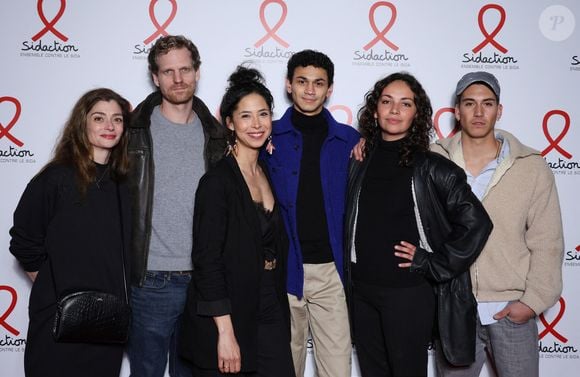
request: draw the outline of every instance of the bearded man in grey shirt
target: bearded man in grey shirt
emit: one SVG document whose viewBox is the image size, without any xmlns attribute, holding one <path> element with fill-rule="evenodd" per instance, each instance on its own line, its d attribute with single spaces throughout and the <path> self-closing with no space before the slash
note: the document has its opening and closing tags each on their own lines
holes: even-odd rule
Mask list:
<svg viewBox="0 0 580 377">
<path fill-rule="evenodd" d="M 148 96 L 134 111 L 129 130 L 129 155 L 132 163 L 129 181 L 132 197 L 131 274 L 132 278 L 131 299 L 133 318 L 128 348 L 131 376 L 146 377 L 163 377 L 169 360 L 169 374 L 173 377 L 191 376 L 192 372 L 186 362 L 177 355 L 178 331 L 191 275 L 192 230 L 194 197 L 199 179 L 207 169 L 220 159 L 225 149 L 225 130 L 211 114 L 203 102 L 194 95 L 200 75 L 200 57 L 196 46 L 184 36 L 165 36 L 156 41 L 148 55 L 149 71 L 158 90 Z"/>
</svg>

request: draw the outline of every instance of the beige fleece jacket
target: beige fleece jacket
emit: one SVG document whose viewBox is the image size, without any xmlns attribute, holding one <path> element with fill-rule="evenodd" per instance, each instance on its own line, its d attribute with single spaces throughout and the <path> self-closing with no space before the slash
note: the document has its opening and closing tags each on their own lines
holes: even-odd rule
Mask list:
<svg viewBox="0 0 580 377">
<path fill-rule="evenodd" d="M 471 268 L 471 275 L 474 293 L 478 301 L 506 301 L 519 300 L 527 305 L 538 315 L 556 303 L 562 291 L 562 262 L 564 250 L 562 223 L 557 191 L 553 174 L 539 152 L 522 144 L 512 135 L 506 131 L 495 129 L 496 133 L 500 134 L 509 144 L 510 152 L 497 168 L 482 201 L 494 224 L 494 228 L 482 252 Z M 452 137 L 436 141 L 431 147 L 432 150 L 445 156 L 465 169 L 465 165 L 461 143 L 461 131 Z"/>
</svg>

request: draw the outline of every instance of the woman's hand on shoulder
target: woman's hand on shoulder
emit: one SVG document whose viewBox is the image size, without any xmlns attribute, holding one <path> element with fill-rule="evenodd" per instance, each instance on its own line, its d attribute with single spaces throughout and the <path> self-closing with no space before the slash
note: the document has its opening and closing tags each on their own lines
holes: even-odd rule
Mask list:
<svg viewBox="0 0 580 377">
<path fill-rule="evenodd" d="M 360 162 L 362 162 L 366 156 L 365 155 L 365 147 L 366 141 L 364 138 L 360 138 L 359 142 L 355 145 L 351 151 L 350 156 L 352 158 Z"/>
</svg>

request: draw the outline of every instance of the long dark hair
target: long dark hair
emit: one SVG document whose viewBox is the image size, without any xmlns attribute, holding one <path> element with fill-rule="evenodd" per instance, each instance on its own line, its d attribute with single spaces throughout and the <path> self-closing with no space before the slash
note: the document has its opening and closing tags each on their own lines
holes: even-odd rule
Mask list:
<svg viewBox="0 0 580 377">
<path fill-rule="evenodd" d="M 263 76 L 258 70 L 240 65 L 236 69 L 230 76 L 228 80 L 229 84 L 222 99 L 220 107 L 220 115 L 223 126 L 227 129 L 227 117 L 231 118 L 241 99 L 246 96 L 254 93 L 263 97 L 271 113 L 273 109 L 273 97 L 269 89 L 265 86 Z M 228 134 L 227 138 L 230 145 L 234 145 L 235 141 L 235 134 L 232 132 Z"/>
<path fill-rule="evenodd" d="M 73 108 L 55 148 L 54 156 L 47 165 L 58 164 L 65 164 L 73 167 L 76 175 L 79 191 L 84 195 L 90 183 L 95 180 L 96 169 L 92 159 L 92 148 L 87 135 L 87 117 L 94 105 L 100 101 L 114 101 L 121 107 L 124 127 L 119 143 L 112 149 L 108 160 L 110 168 L 111 176 L 114 180 L 120 181 L 126 177 L 129 167 L 129 161 L 127 151 L 128 140 L 127 129 L 129 122 L 131 107 L 129 102 L 111 89 L 100 88 L 86 92 L 76 103 Z"/>
<path fill-rule="evenodd" d="M 365 103 L 358 113 L 358 119 L 359 129 L 362 135 L 366 140 L 366 149 L 371 149 L 380 137 L 381 129 L 377 126 L 375 118 L 378 102 L 384 88 L 394 81 L 402 81 L 406 83 L 414 94 L 414 102 L 417 109 L 417 114 L 410 127 L 407 134 L 402 143 L 399 164 L 402 166 L 409 166 L 412 162 L 413 153 L 417 151 L 425 151 L 429 149 L 430 138 L 433 131 L 432 116 L 433 112 L 430 100 L 422 86 L 416 78 L 409 73 L 399 72 L 390 75 L 376 82 L 373 88 L 365 96 Z"/>
</svg>

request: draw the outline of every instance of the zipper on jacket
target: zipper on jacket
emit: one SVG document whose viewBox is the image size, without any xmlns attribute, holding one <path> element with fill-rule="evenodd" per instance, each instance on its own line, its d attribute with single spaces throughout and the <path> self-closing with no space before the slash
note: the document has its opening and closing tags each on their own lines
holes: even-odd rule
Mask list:
<svg viewBox="0 0 580 377">
<path fill-rule="evenodd" d="M 147 130 L 147 136 L 149 140 L 150 154 L 149 159 L 150 157 L 150 179 L 148 183 L 150 187 L 147 200 L 146 219 L 146 225 L 147 229 L 145 235 L 144 265 L 143 269 L 140 283 L 140 287 L 142 287 L 144 283 L 147 271 L 148 265 L 148 260 L 150 249 L 150 243 L 152 228 L 152 212 L 154 184 L 155 170 L 153 154 L 153 142 L 150 127 Z"/>
<path fill-rule="evenodd" d="M 478 293 L 478 285 L 479 287 L 478 280 L 478 267 L 476 262 L 474 262 L 474 276 L 475 274 L 474 290 L 475 294 L 474 295 L 477 301 Z"/>
</svg>

